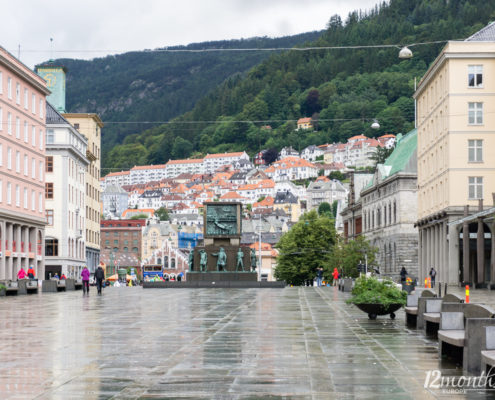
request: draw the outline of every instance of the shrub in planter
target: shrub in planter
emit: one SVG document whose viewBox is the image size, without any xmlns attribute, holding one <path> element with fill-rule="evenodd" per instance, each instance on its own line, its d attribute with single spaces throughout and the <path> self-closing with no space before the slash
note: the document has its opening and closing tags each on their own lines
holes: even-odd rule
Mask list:
<svg viewBox="0 0 495 400">
<path fill-rule="evenodd" d="M 394 310 L 395 311 L 406 304 L 407 293 L 397 288 L 394 282 L 387 280 L 379 280 L 373 277 L 362 276 L 358 278 L 352 291 L 352 297 L 346 302 L 354 304 L 363 311 L 367 312 L 370 319 L 375 319 L 377 315 L 381 315 L 390 314 L 391 318 L 395 318 Z"/>
<path fill-rule="evenodd" d="M 0 296 L 5 296 L 6 294 L 6 286 L 5 286 L 2 284 L 0 284 Z"/>
</svg>

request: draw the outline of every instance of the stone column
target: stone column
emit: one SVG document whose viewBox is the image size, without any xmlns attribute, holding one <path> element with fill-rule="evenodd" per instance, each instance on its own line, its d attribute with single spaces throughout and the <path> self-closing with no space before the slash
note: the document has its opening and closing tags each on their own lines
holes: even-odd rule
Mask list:
<svg viewBox="0 0 495 400">
<path fill-rule="evenodd" d="M 5 262 L 6 258 L 5 254 L 6 246 L 6 240 L 7 236 L 6 229 L 6 224 L 4 220 L 0 221 L 0 248 L 2 252 L 2 257 L 0 257 L 0 280 L 2 280 L 6 279 L 6 264 Z"/>
<path fill-rule="evenodd" d="M 13 242 L 13 224 L 9 222 L 6 227 L 6 237 L 8 241 L 8 246 L 5 248 L 11 251 L 11 255 L 8 258 L 6 262 L 6 279 L 11 280 L 13 279 L 13 258 L 12 254 L 13 246 L 12 240 Z"/>
<path fill-rule="evenodd" d="M 423 252 L 423 243 L 422 239 L 423 233 L 421 229 L 419 227 L 418 230 L 418 279 L 420 279 L 422 274 L 422 268 L 423 262 L 422 258 Z"/>
<path fill-rule="evenodd" d="M 448 254 L 447 263 L 448 261 L 448 283 L 459 283 L 460 273 L 460 263 L 459 256 L 460 258 L 459 249 L 459 231 L 457 226 L 451 226 L 449 229 Z"/>
<path fill-rule="evenodd" d="M 467 222 L 464 222 L 463 225 L 463 278 L 464 282 L 471 282 L 469 263 L 469 226 Z M 464 209 L 464 217 L 467 217 L 469 212 L 469 207 L 467 204 Z"/>
<path fill-rule="evenodd" d="M 485 258 L 484 239 L 484 226 L 482 218 L 478 218 L 477 244 L 477 277 L 476 281 L 480 284 L 483 284 L 485 280 L 485 267 L 484 262 Z M 483 200 L 480 198 L 478 210 L 480 213 L 483 209 Z"/>
</svg>

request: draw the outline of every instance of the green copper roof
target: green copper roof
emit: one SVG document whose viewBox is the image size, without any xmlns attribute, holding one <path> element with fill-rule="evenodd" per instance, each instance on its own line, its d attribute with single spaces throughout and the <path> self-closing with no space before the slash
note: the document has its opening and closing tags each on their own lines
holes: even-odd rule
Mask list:
<svg viewBox="0 0 495 400">
<path fill-rule="evenodd" d="M 414 129 L 398 140 L 394 150 L 386 160 L 383 166 L 391 167 L 387 175 L 382 178 L 385 178 L 399 172 L 408 172 L 413 173 L 417 172 L 417 159 L 416 155 L 417 143 L 417 129 Z"/>
<path fill-rule="evenodd" d="M 384 180 L 393 175 L 400 172 L 413 173 L 417 173 L 417 129 L 413 129 L 404 136 L 398 134 L 396 138 L 397 142 L 393 151 L 385 161 L 383 165 L 379 164 L 377 167 L 377 171 L 372 179 L 362 190 L 368 189 L 377 183 Z"/>
</svg>

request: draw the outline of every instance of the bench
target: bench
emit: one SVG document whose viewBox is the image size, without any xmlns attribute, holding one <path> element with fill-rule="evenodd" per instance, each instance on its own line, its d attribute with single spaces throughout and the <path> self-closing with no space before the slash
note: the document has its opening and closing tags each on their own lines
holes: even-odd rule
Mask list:
<svg viewBox="0 0 495 400">
<path fill-rule="evenodd" d="M 429 289 L 418 288 L 414 291 L 412 295 L 418 295 L 418 299 L 417 303 L 416 310 L 410 308 L 409 312 L 415 312 L 416 320 L 416 329 L 424 329 L 424 322 L 423 315 L 426 310 L 426 300 L 429 299 L 436 298 L 437 296 L 433 290 Z M 408 311 L 406 309 L 406 316 Z"/>
<path fill-rule="evenodd" d="M 19 295 L 23 295 L 37 293 L 38 291 L 38 280 L 36 279 L 23 279 L 18 281 L 18 293 Z"/>
<path fill-rule="evenodd" d="M 485 327 L 490 326 L 495 326 L 495 311 L 488 306 L 480 304 L 467 304 L 463 307 L 463 311 L 449 312 L 441 312 L 440 327 L 438 331 L 439 350 L 439 356 L 449 356 L 459 361 L 462 360 L 463 370 L 470 374 L 480 374 L 482 339 L 486 334 Z"/>
<path fill-rule="evenodd" d="M 495 368 L 495 326 L 485 326 L 485 333 L 482 338 L 481 364 L 481 372 L 485 371 L 487 375 L 490 374 L 492 369 Z M 492 384 L 495 384 L 495 383 L 492 378 Z"/>
<path fill-rule="evenodd" d="M 17 295 L 18 293 L 18 282 L 16 281 L 6 281 L 4 284 L 5 287 L 6 285 L 6 295 Z"/>
<path fill-rule="evenodd" d="M 440 318 L 441 311 L 448 312 L 463 311 L 464 300 L 460 297 L 454 294 L 446 294 L 443 298 L 427 299 L 426 302 L 425 312 L 423 316 L 424 322 L 424 331 L 425 335 L 436 335 L 439 328 Z"/>
<path fill-rule="evenodd" d="M 75 280 L 74 287 L 75 290 L 78 290 L 82 289 L 83 283 L 82 284 L 82 279 L 79 278 Z"/>
<path fill-rule="evenodd" d="M 66 289 L 66 281 L 64 280 L 56 280 L 57 286 L 57 291 L 65 291 Z"/>
</svg>

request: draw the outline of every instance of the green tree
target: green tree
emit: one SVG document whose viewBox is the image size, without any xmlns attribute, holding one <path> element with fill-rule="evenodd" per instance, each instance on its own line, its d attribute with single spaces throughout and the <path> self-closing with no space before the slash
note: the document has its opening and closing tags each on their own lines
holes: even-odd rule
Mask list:
<svg viewBox="0 0 495 400">
<path fill-rule="evenodd" d="M 133 220 L 142 219 L 148 219 L 148 215 L 143 213 L 139 213 L 141 214 L 137 214 L 129 218 L 129 219 Z"/>
<path fill-rule="evenodd" d="M 332 220 L 326 216 L 319 216 L 314 209 L 301 217 L 299 221 L 286 233 L 281 238 L 277 246 L 280 252 L 277 258 L 277 266 L 275 270 L 275 277 L 279 280 L 285 280 L 288 284 L 297 285 L 302 285 L 308 279 L 313 280 L 316 275 L 317 268 L 321 267 L 324 271 L 324 276 L 330 276 L 331 255 L 333 247 L 336 241 L 336 234 Z"/>
<path fill-rule="evenodd" d="M 364 264 L 367 258 L 367 265 L 370 266 L 375 265 L 378 249 L 370 244 L 364 237 L 360 235 L 354 240 L 350 240 L 346 243 L 341 240 L 339 242 L 335 247 L 331 259 L 332 265 L 342 271 L 345 277 L 357 277 L 359 274 L 357 268 L 357 266 L 360 262 Z"/>
<path fill-rule="evenodd" d="M 322 202 L 318 207 L 318 214 L 321 216 L 325 215 L 326 216 L 330 216 L 332 211 L 331 206 L 328 202 Z"/>
<path fill-rule="evenodd" d="M 158 217 L 160 221 L 167 221 L 169 220 L 169 216 L 168 211 L 165 207 L 161 207 L 156 210 L 155 211 L 155 216 L 157 216 Z"/>
<path fill-rule="evenodd" d="M 393 152 L 394 148 L 377 147 L 377 151 L 369 158 L 376 162 L 375 163 L 375 169 L 377 165 L 378 164 L 383 164 L 390 155 Z"/>
<path fill-rule="evenodd" d="M 188 157 L 191 153 L 193 149 L 191 142 L 178 136 L 178 137 L 175 138 L 172 149 L 172 155 L 173 159 L 180 159 Z"/>
</svg>

